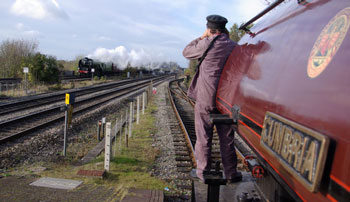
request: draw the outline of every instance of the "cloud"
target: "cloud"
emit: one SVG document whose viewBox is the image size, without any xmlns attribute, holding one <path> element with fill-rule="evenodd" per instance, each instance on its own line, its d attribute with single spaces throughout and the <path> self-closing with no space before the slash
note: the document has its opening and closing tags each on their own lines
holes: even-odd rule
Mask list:
<svg viewBox="0 0 350 202">
<path fill-rule="evenodd" d="M 40 34 L 40 32 L 35 30 L 27 30 L 29 31 L 24 31 L 23 34 L 31 37 L 39 36 Z"/>
<path fill-rule="evenodd" d="M 121 15 L 117 17 L 119 17 L 122 21 L 118 26 L 126 32 L 132 35 L 136 35 L 137 37 L 150 36 L 149 39 L 153 38 L 152 36 L 157 36 L 155 41 L 159 41 L 162 39 L 166 38 L 167 42 L 170 39 L 174 41 L 185 41 L 184 36 L 191 38 L 197 37 L 194 33 L 178 24 L 174 22 L 164 22 L 160 23 L 152 22 L 144 20 L 134 19 L 126 15 Z"/>
<path fill-rule="evenodd" d="M 17 23 L 15 26 L 16 30 L 16 34 L 20 34 L 21 36 L 32 37 L 37 37 L 41 35 L 41 33 L 39 31 L 31 29 L 31 28 L 27 26 L 22 23 Z"/>
<path fill-rule="evenodd" d="M 112 62 L 117 64 L 117 65 L 120 69 L 124 69 L 127 65 L 129 63 L 133 66 L 139 67 L 142 66 L 147 66 L 155 67 L 154 63 L 155 64 L 158 64 L 160 60 L 157 60 L 156 57 L 151 55 L 142 49 L 138 50 L 133 50 L 129 51 L 123 46 L 119 46 L 113 49 L 99 48 L 97 48 L 91 55 L 90 53 L 87 57 L 103 62 Z"/>
<path fill-rule="evenodd" d="M 244 21 L 248 21 L 249 20 L 265 9 L 267 6 L 267 5 L 266 1 L 259 0 L 261 1 L 254 1 L 254 3 L 253 3 L 249 1 L 241 1 L 237 4 L 235 6 L 238 13 L 243 19 L 247 19 Z"/>
<path fill-rule="evenodd" d="M 22 23 L 17 23 L 16 26 L 17 31 L 18 30 L 22 30 L 24 26 L 24 24 Z"/>
<path fill-rule="evenodd" d="M 42 20 L 43 19 L 67 19 L 69 18 L 67 14 L 59 5 L 56 1 L 57 0 L 16 0 L 13 4 L 11 8 L 11 12 L 15 15 L 22 16 L 30 18 Z"/>
<path fill-rule="evenodd" d="M 112 39 L 110 37 L 104 36 L 100 36 L 99 35 L 98 40 L 103 41 L 109 41 Z"/>
</svg>

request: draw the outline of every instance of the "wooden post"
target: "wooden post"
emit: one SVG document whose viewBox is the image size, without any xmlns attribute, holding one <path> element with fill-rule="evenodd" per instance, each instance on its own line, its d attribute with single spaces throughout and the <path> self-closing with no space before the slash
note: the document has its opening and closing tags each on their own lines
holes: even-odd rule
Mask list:
<svg viewBox="0 0 350 202">
<path fill-rule="evenodd" d="M 106 119 L 104 116 L 102 119 L 102 138 L 106 137 L 105 136 L 105 129 Z"/>
<path fill-rule="evenodd" d="M 140 96 L 138 96 L 137 99 L 137 116 L 136 123 L 139 124 L 140 112 Z"/>
<path fill-rule="evenodd" d="M 105 158 L 104 167 L 106 171 L 109 171 L 110 166 L 110 162 L 111 146 L 111 124 L 112 123 L 108 122 L 106 124 L 106 128 L 105 145 Z"/>
<path fill-rule="evenodd" d="M 100 142 L 100 137 L 101 129 L 102 121 L 100 120 L 98 121 L 97 130 L 97 141 Z"/>
</svg>

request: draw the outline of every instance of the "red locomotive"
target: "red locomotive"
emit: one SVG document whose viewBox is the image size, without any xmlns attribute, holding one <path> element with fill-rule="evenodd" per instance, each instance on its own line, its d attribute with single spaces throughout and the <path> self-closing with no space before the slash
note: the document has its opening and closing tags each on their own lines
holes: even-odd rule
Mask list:
<svg viewBox="0 0 350 202">
<path fill-rule="evenodd" d="M 237 131 L 255 153 L 258 160 L 265 170 L 265 176 L 256 180 L 264 193 L 274 193 L 266 195 L 269 201 L 287 201 L 291 198 L 297 201 L 350 201 L 350 67 L 350 0 L 290 0 L 288 1 L 278 1 L 274 3 L 275 8 L 263 15 L 251 30 L 246 30 L 250 35 L 244 36 L 229 57 L 222 73 L 217 93 L 217 107 L 221 113 L 228 114 L 237 120 L 238 127 Z"/>
</svg>

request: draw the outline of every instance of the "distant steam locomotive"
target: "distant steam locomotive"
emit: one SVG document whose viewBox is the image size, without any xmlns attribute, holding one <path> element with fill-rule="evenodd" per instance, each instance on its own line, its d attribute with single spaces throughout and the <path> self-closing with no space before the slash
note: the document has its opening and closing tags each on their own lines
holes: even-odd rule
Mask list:
<svg viewBox="0 0 350 202">
<path fill-rule="evenodd" d="M 99 77 L 105 75 L 112 75 L 120 72 L 120 71 L 114 63 L 105 63 L 94 60 L 87 57 L 83 58 L 84 59 L 79 60 L 78 69 L 79 74 L 82 75 L 86 76 L 87 75 L 91 75 L 93 70 L 94 75 L 98 76 Z"/>
</svg>

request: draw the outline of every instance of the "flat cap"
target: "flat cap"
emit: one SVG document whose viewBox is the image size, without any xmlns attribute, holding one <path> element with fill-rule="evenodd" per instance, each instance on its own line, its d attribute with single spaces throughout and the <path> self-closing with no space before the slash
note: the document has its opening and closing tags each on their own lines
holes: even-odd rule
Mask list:
<svg viewBox="0 0 350 202">
<path fill-rule="evenodd" d="M 214 29 L 224 29 L 226 24 L 229 21 L 226 18 L 219 15 L 210 15 L 206 17 L 207 21 L 207 28 Z"/>
</svg>

